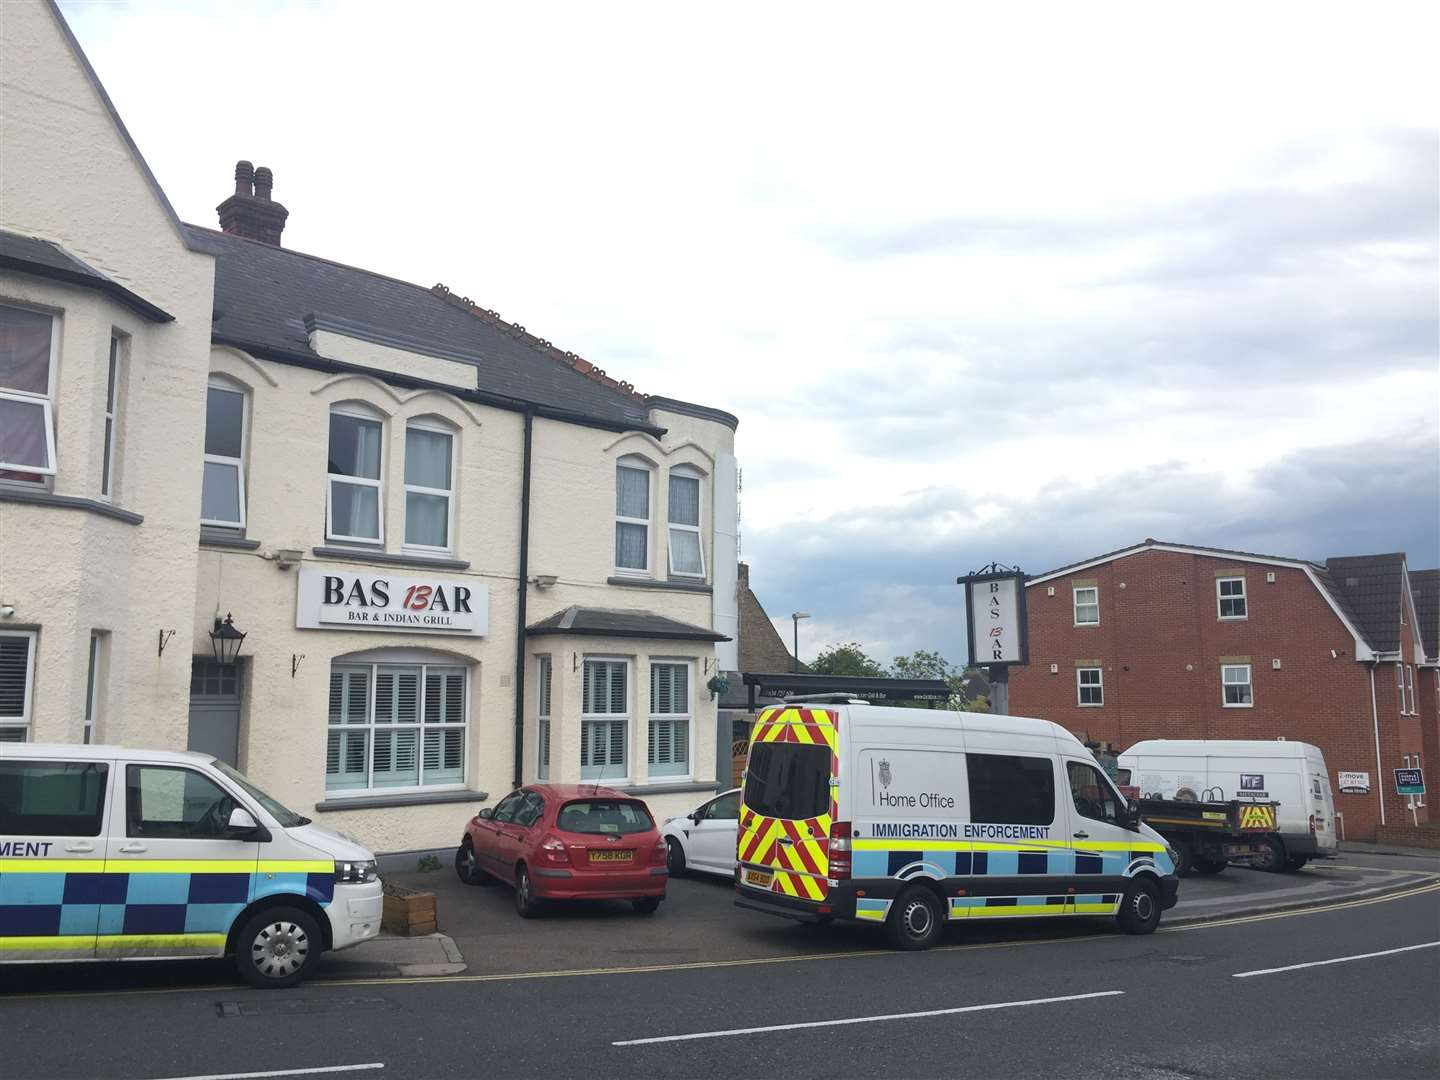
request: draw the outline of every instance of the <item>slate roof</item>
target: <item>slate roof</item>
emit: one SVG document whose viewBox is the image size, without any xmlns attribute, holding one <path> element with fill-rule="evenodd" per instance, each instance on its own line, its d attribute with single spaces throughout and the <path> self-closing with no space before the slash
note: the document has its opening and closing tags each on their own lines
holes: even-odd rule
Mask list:
<svg viewBox="0 0 1440 1080">
<path fill-rule="evenodd" d="M 1329 558 L 1325 563 L 1330 579 L 1326 586 L 1338 597 L 1343 596 L 1353 612 L 1357 627 L 1373 649 L 1379 652 L 1393 652 L 1399 649 L 1402 578 L 1405 557 L 1402 552 L 1377 555 Z"/>
<path fill-rule="evenodd" d="M 1089 557 L 1027 577 L 1027 585 L 1065 572 L 1074 568 L 1108 561 L 1116 557 L 1141 551 L 1156 546 L 1181 548 L 1218 555 L 1271 560 L 1310 565 L 1314 569 L 1323 565 L 1289 556 L 1258 553 L 1178 542 L 1147 538 L 1142 542 Z"/>
<path fill-rule="evenodd" d="M 624 610 L 571 606 L 526 627 L 528 636 L 563 635 L 595 636 L 719 642 L 731 639 L 708 628 L 686 623 L 644 610 Z"/>
<path fill-rule="evenodd" d="M 1440 657 L 1440 569 L 1410 571 L 1409 578 L 1418 617 L 1422 640 L 1427 658 Z"/>
<path fill-rule="evenodd" d="M 645 397 L 577 356 L 567 353 L 440 287 L 429 288 L 291 250 L 191 225 L 185 226 L 196 247 L 216 256 L 213 339 L 262 355 L 322 358 L 310 348 L 307 323 L 396 347 L 469 363 L 477 369 L 477 390 L 496 396 L 571 411 L 579 415 L 631 427 L 649 428 Z"/>
<path fill-rule="evenodd" d="M 0 268 L 64 282 L 104 293 L 147 319 L 158 322 L 173 321 L 173 316 L 138 295 L 107 275 L 89 265 L 58 244 L 47 240 L 0 230 Z"/>
</svg>

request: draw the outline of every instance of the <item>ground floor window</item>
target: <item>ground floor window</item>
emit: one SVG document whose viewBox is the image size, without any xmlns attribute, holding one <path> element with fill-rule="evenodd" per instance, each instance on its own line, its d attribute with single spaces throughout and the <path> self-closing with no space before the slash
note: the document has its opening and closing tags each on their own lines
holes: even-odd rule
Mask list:
<svg viewBox="0 0 1440 1080">
<path fill-rule="evenodd" d="M 585 780 L 618 780 L 627 778 L 627 737 L 629 722 L 628 675 L 629 663 L 623 659 L 588 659 L 584 661 L 582 694 L 581 753 L 581 778 Z"/>
<path fill-rule="evenodd" d="M 650 663 L 650 713 L 648 735 L 648 774 L 653 777 L 684 776 L 690 773 L 689 751 L 691 718 L 689 664 L 685 662 L 657 662 Z"/>
<path fill-rule="evenodd" d="M 538 771 L 538 777 L 542 780 L 549 779 L 550 772 L 552 659 L 549 655 L 537 657 Z"/>
<path fill-rule="evenodd" d="M 33 696 L 34 660 L 36 635 L 31 631 L 0 633 L 0 742 L 25 742 L 28 737 Z"/>
<path fill-rule="evenodd" d="M 1249 664 L 1224 664 L 1222 670 L 1223 706 L 1228 707 L 1249 707 L 1253 705 L 1253 699 L 1251 677 L 1251 668 Z"/>
<path fill-rule="evenodd" d="M 372 790 L 460 785 L 463 781 L 467 739 L 466 669 L 459 666 L 419 664 L 335 664 L 331 668 L 326 766 L 326 790 L 347 793 Z"/>
<path fill-rule="evenodd" d="M 1076 668 L 1078 704 L 1083 707 L 1103 706 L 1103 680 L 1102 669 L 1097 667 Z"/>
</svg>

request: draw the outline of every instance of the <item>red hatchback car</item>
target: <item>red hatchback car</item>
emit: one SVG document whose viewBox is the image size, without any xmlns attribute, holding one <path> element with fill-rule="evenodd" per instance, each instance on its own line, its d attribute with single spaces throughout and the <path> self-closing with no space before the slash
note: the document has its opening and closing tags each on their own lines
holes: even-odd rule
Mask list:
<svg viewBox="0 0 1440 1080">
<path fill-rule="evenodd" d="M 590 785 L 533 784 L 520 788 L 470 820 L 456 854 L 456 872 L 466 884 L 487 885 L 500 881 L 513 885 L 516 910 L 529 918 L 545 900 L 616 899 L 631 901 L 637 912 L 654 913 L 667 893 L 667 848 L 644 802 L 612 789 Z"/>
</svg>

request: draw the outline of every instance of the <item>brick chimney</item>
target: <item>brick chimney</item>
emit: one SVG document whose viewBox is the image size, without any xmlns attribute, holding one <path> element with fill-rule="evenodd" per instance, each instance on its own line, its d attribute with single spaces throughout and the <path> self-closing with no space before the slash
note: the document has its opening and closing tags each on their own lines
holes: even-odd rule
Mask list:
<svg viewBox="0 0 1440 1080">
<path fill-rule="evenodd" d="M 221 229 L 225 233 L 266 243 L 278 247 L 289 211 L 282 205 L 272 200 L 273 172 L 267 167 L 254 168 L 248 160 L 237 161 L 235 169 L 235 192 L 217 207 Z"/>
</svg>

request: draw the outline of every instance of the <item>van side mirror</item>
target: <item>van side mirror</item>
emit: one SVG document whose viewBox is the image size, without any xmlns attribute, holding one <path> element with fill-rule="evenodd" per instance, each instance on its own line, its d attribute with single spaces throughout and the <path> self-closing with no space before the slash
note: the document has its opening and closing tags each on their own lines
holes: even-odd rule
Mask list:
<svg viewBox="0 0 1440 1080">
<path fill-rule="evenodd" d="M 1138 831 L 1141 820 L 1139 804 L 1130 801 L 1120 815 L 1120 823 L 1123 828 L 1132 831 Z"/>
<path fill-rule="evenodd" d="M 482 808 L 477 812 L 477 817 L 481 819 L 490 819 L 493 815 L 493 808 Z"/>
<path fill-rule="evenodd" d="M 253 839 L 258 834 L 264 831 L 249 811 L 242 807 L 236 807 L 232 809 L 227 824 L 227 833 L 229 837 L 234 838 Z"/>
</svg>

